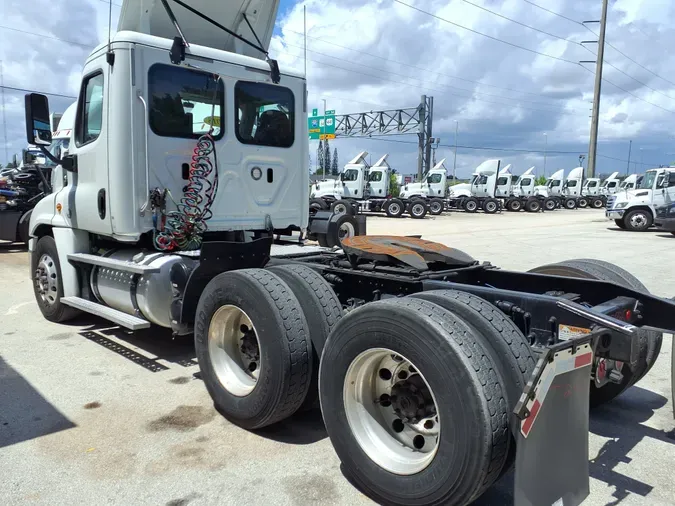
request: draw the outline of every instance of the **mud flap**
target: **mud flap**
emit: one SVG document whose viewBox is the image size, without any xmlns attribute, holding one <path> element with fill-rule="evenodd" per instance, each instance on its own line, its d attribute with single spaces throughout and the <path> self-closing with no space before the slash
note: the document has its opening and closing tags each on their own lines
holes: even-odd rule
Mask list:
<svg viewBox="0 0 675 506">
<path fill-rule="evenodd" d="M 530 380 L 514 411 L 520 421 L 516 438 L 517 442 L 514 501 L 519 506 L 576 506 L 582 503 L 589 494 L 589 458 L 588 451 L 589 417 L 589 389 L 593 350 L 591 341 L 596 334 L 592 333 L 550 347 L 540 359 Z"/>
</svg>

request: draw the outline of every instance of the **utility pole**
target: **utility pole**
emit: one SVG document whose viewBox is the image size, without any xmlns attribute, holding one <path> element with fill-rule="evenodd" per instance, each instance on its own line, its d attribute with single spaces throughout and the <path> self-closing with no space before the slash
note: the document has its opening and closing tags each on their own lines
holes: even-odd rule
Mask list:
<svg viewBox="0 0 675 506">
<path fill-rule="evenodd" d="M 307 36 L 306 13 L 306 6 L 303 6 L 303 19 L 304 41 L 304 72 L 305 80 L 307 77 Z"/>
<path fill-rule="evenodd" d="M 597 53 L 595 78 L 594 97 L 591 128 L 589 151 L 587 171 L 587 177 L 594 177 L 595 173 L 597 145 L 600 99 L 605 40 L 606 22 L 607 18 L 608 0 L 603 0 L 600 24 L 600 29 Z M 598 21 L 584 21 L 584 23 L 594 23 Z M 582 41 L 583 44 L 590 41 Z"/>
<path fill-rule="evenodd" d="M 544 133 L 545 139 L 545 143 L 544 162 L 544 176 L 546 176 L 546 171 L 547 153 L 547 134 L 546 132 Z"/>
<path fill-rule="evenodd" d="M 453 167 L 453 185 L 456 181 L 456 170 L 457 150 L 457 145 L 458 125 L 458 120 L 455 120 L 456 125 L 455 138 L 454 154 Z"/>
<path fill-rule="evenodd" d="M 630 140 L 629 143 L 628 162 L 627 166 L 627 170 L 626 175 L 628 175 L 629 174 L 630 166 L 631 153 L 632 145 L 632 140 Z"/>
</svg>

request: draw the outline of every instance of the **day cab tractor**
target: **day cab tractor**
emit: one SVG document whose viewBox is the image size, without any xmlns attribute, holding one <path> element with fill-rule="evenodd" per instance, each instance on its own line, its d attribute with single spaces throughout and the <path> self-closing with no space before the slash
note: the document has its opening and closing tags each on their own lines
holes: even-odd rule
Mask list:
<svg viewBox="0 0 675 506">
<path fill-rule="evenodd" d="M 440 215 L 445 210 L 450 207 L 449 196 L 449 189 L 447 183 L 447 170 L 444 165 L 446 159 L 442 159 L 425 174 L 420 182 L 406 183 L 400 190 L 400 198 L 408 200 L 416 199 L 420 198 L 426 200 L 429 208 L 429 213 L 433 215 Z"/>
<path fill-rule="evenodd" d="M 656 215 L 656 209 L 672 203 L 675 199 L 675 167 L 661 168 L 647 170 L 636 189 L 620 191 L 608 198 L 605 214 L 607 218 L 613 220 L 620 229 L 639 232 L 648 230 L 654 223 Z"/>
<path fill-rule="evenodd" d="M 251 430 L 271 425 L 319 402 L 328 434 L 346 475 L 376 502 L 399 505 L 470 504 L 481 495 L 514 465 L 516 505 L 579 504 L 588 494 L 588 409 L 617 397 L 646 374 L 658 356 L 663 332 L 675 330 L 675 303 L 653 295 L 628 272 L 599 260 L 578 260 L 554 263 L 526 272 L 503 270 L 451 247 L 411 237 L 353 236 L 331 249 L 278 239 L 292 231 L 304 235 L 315 225 L 310 217 L 306 85 L 305 76 L 283 69 L 266 55 L 279 3 L 193 1 L 156 3 L 124 0 L 118 30 L 109 43 L 96 48 L 85 62 L 68 155 L 56 157 L 59 186 L 36 205 L 30 223 L 31 274 L 38 307 L 47 320 L 61 323 L 84 311 L 131 330 L 156 326 L 194 337 L 201 377 L 218 411 L 233 423 Z M 47 97 L 31 93 L 26 96 L 27 142 L 49 146 Z M 554 454 L 556 465 L 540 465 Z"/>
<path fill-rule="evenodd" d="M 504 208 L 509 211 L 516 212 L 523 210 L 530 212 L 537 212 L 541 210 L 548 211 L 552 211 L 559 207 L 558 201 L 554 198 L 538 194 L 535 190 L 535 180 L 534 167 L 531 167 L 524 173 L 503 190 L 504 194 Z"/>
<path fill-rule="evenodd" d="M 330 210 L 338 214 L 350 213 L 379 212 L 384 212 L 388 217 L 397 218 L 407 213 L 414 219 L 422 219 L 427 215 L 428 205 L 425 199 L 420 196 L 415 196 L 408 198 L 392 196 L 391 181 L 392 170 L 387 161 L 388 155 L 382 156 L 373 166 L 369 166 L 367 159 L 368 153 L 364 151 L 360 153 L 346 165 L 337 180 L 330 180 L 318 181 L 312 186 L 310 196 L 310 208 L 318 210 Z"/>
<path fill-rule="evenodd" d="M 558 205 L 566 209 L 585 208 L 589 207 L 596 208 L 602 208 L 605 203 L 605 198 L 597 191 L 599 180 L 595 179 L 591 180 L 593 184 L 592 188 L 584 184 L 584 167 L 577 167 L 571 171 L 565 179 L 564 174 L 564 170 L 559 170 L 552 174 L 547 180 L 545 185 L 535 187 L 535 194 L 556 199 Z"/>
</svg>

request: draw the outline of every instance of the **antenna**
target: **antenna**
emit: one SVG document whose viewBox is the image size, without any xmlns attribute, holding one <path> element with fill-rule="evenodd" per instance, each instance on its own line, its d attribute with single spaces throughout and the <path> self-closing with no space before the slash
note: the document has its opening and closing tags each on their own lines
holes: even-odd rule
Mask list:
<svg viewBox="0 0 675 506">
<path fill-rule="evenodd" d="M 108 27 L 108 42 L 107 40 L 108 49 L 106 55 L 106 60 L 108 64 L 112 66 L 114 63 L 114 54 L 111 49 L 111 35 L 112 13 L 112 0 L 109 0 L 109 17 L 108 22 L 109 20 Z"/>
</svg>

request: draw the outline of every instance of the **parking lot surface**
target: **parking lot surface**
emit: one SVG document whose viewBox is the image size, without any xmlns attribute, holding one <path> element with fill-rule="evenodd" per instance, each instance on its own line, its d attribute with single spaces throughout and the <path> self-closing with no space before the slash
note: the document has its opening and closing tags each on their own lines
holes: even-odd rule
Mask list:
<svg viewBox="0 0 675 506">
<path fill-rule="evenodd" d="M 229 423 L 215 411 L 198 374 L 199 370 L 190 338 L 173 340 L 169 332 L 155 328 L 133 335 L 92 316 L 62 326 L 44 321 L 35 303 L 28 274 L 28 253 L 22 248 L 0 243 L 0 496 L 3 504 L 148 504 L 173 506 L 223 504 L 299 505 L 312 504 L 349 505 L 372 504 L 344 478 L 318 412 L 301 414 L 266 430 L 250 433 Z M 526 270 L 539 265 L 572 258 L 597 258 L 614 263 L 632 272 L 656 295 L 672 297 L 674 293 L 675 237 L 661 232 L 631 233 L 618 230 L 599 210 L 575 210 L 536 214 L 472 215 L 461 213 L 421 220 L 368 217 L 368 234 L 422 235 L 424 239 L 440 242 L 507 269 Z M 590 443 L 591 494 L 584 505 L 675 504 L 675 436 L 670 387 L 670 336 L 666 337 L 659 359 L 648 375 L 635 387 L 611 403 L 592 412 Z M 511 504 L 512 476 L 507 475 L 477 503 L 484 505 Z M 554 454 L 547 461 L 556 466 Z"/>
</svg>

